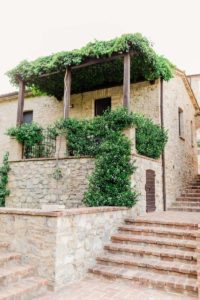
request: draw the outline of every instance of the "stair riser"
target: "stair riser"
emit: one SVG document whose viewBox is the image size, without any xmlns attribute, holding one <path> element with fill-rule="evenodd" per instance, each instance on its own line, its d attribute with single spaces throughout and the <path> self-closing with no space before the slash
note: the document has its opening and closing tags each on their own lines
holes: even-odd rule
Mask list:
<svg viewBox="0 0 200 300">
<path fill-rule="evenodd" d="M 136 240 L 129 240 L 113 239 L 112 237 L 112 242 L 114 243 L 118 243 L 134 245 L 138 245 L 142 246 L 151 245 L 151 247 L 159 247 L 160 249 L 164 248 L 165 249 L 177 249 L 186 251 L 190 251 L 193 252 L 195 248 L 194 248 L 191 246 L 186 246 L 188 245 L 181 246 L 177 244 L 172 245 L 168 244 L 160 244 L 147 241 L 149 242 L 147 242 Z"/>
<path fill-rule="evenodd" d="M 180 201 L 178 202 L 176 202 L 172 204 L 172 207 L 180 207 L 185 206 L 197 208 L 200 208 L 200 201 L 199 203 L 186 201 L 182 201 L 182 202 Z"/>
<path fill-rule="evenodd" d="M 188 286 L 186 288 L 183 284 L 179 284 L 179 286 L 178 286 L 175 284 L 169 284 L 165 282 L 154 281 L 153 279 L 149 279 L 148 282 L 146 278 L 140 278 L 136 277 L 128 278 L 127 277 L 120 274 L 117 276 L 103 272 L 99 271 L 97 272 L 91 269 L 90 268 L 89 272 L 94 274 L 97 276 L 99 276 L 111 279 L 115 279 L 119 278 L 120 279 L 124 279 L 134 283 L 135 284 L 137 283 L 143 287 L 144 285 L 150 288 L 156 288 L 170 292 L 183 294 L 191 296 L 196 296 L 198 295 L 198 291 L 192 287 Z"/>
<path fill-rule="evenodd" d="M 12 283 L 19 282 L 22 278 L 26 278 L 25 277 L 34 275 L 34 268 L 30 269 L 30 268 L 25 271 L 16 273 L 10 274 L 7 276 L 5 276 L 0 278 L 0 286 L 5 286 L 5 287 Z"/>
<path fill-rule="evenodd" d="M 125 221 L 125 224 L 130 225 L 139 226 L 143 226 L 141 227 L 145 226 L 150 227 L 150 226 L 162 228 L 177 229 L 182 229 L 182 230 L 186 229 L 193 230 L 197 230 L 198 228 L 198 226 L 193 224 L 189 225 L 190 224 L 186 225 L 166 224 L 157 223 L 151 222 L 153 223 L 144 222 L 140 222 L 136 221 L 132 222 L 128 221 Z"/>
<path fill-rule="evenodd" d="M 183 193 L 182 192 L 181 197 L 185 197 L 196 198 L 200 198 L 200 194 L 198 193 Z"/>
<path fill-rule="evenodd" d="M 146 236 L 163 237 L 175 239 L 186 240 L 196 240 L 196 237 L 191 235 L 192 236 L 186 235 L 177 234 L 165 233 L 148 232 L 142 231 L 144 232 L 133 230 L 124 230 L 120 229 L 119 232 L 119 233 L 126 234 L 132 235 L 131 234 L 139 236 Z"/>
<path fill-rule="evenodd" d="M 198 204 L 196 205 L 200 204 L 200 199 L 194 198 L 185 197 L 181 197 L 179 198 L 178 199 L 177 197 L 176 202 L 190 202 Z"/>
<path fill-rule="evenodd" d="M 173 275 L 177 276 L 177 275 L 181 278 L 197 278 L 197 275 L 192 272 L 190 272 L 186 270 L 183 272 L 178 271 L 180 270 L 173 270 L 175 271 L 165 268 L 167 269 L 161 268 L 163 269 L 155 268 L 150 265 L 139 265 L 130 263 L 124 264 L 120 262 L 108 261 L 98 260 L 97 258 L 97 263 L 100 265 L 113 266 L 117 267 L 116 266 L 128 269 L 136 269 L 140 271 L 143 269 L 144 271 L 146 270 L 154 272 L 152 273 L 161 274 Z"/>
<path fill-rule="evenodd" d="M 200 208 L 183 208 L 181 207 L 179 208 L 172 207 L 167 210 L 173 211 L 177 211 L 192 212 L 200 212 Z"/>
<path fill-rule="evenodd" d="M 200 194 L 200 189 L 194 188 L 187 188 L 185 191 L 186 195 L 188 193 L 195 193 Z"/>
<path fill-rule="evenodd" d="M 111 250 L 107 248 L 105 248 L 106 252 L 112 254 L 116 254 L 127 255 L 125 256 L 130 255 L 130 258 L 133 257 L 143 258 L 156 259 L 162 262 L 163 261 L 170 261 L 174 262 L 187 263 L 192 265 L 196 265 L 197 263 L 196 259 L 187 259 L 183 257 L 179 256 L 172 255 L 166 256 L 153 253 L 148 253 L 148 252 L 141 254 L 142 253 L 131 251 L 133 252 L 122 250 Z"/>
</svg>

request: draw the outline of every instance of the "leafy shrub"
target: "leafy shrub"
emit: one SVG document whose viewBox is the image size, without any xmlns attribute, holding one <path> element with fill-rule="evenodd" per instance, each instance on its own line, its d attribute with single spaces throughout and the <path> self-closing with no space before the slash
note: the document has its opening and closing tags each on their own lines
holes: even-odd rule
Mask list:
<svg viewBox="0 0 200 300">
<path fill-rule="evenodd" d="M 7 131 L 7 135 L 16 138 L 17 141 L 23 144 L 26 143 L 27 147 L 31 147 L 43 141 L 43 128 L 39 125 L 37 123 L 33 123 L 29 124 L 28 123 L 24 123 L 19 126 L 10 128 Z"/>
<path fill-rule="evenodd" d="M 165 130 L 158 125 L 156 124 L 150 119 L 138 114 L 135 114 L 134 123 L 135 121 L 136 129 L 136 148 L 139 154 L 144 155 L 148 157 L 155 158 L 159 158 L 162 153 L 167 142 L 168 138 L 166 130 Z"/>
<path fill-rule="evenodd" d="M 6 153 L 3 158 L 3 163 L 1 167 L 0 165 L 0 206 L 4 206 L 5 204 L 5 200 L 7 195 L 8 196 L 10 192 L 7 188 L 8 178 L 8 174 L 10 170 L 10 168 L 8 160 L 9 155 L 10 154 Z"/>
</svg>

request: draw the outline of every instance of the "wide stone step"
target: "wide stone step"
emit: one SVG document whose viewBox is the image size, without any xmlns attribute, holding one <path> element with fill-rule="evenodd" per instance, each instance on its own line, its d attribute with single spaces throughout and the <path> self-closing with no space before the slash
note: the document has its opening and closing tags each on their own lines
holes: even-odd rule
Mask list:
<svg viewBox="0 0 200 300">
<path fill-rule="evenodd" d="M 173 203 L 172 202 L 172 207 L 183 207 L 181 206 L 185 207 L 183 206 L 191 207 L 200 208 L 200 202 L 190 201 L 177 201 Z"/>
<path fill-rule="evenodd" d="M 199 193 L 200 195 L 200 188 L 195 187 L 193 188 L 188 188 L 183 192 L 188 193 Z"/>
<path fill-rule="evenodd" d="M 0 253 L 0 267 L 1 267 L 13 262 L 19 262 L 19 261 L 21 258 L 21 254 L 13 252 L 3 252 L 5 253 Z"/>
<path fill-rule="evenodd" d="M 168 221 L 154 220 L 142 218 L 138 219 L 126 218 L 125 221 L 126 224 L 132 224 L 141 226 L 147 226 L 151 225 L 161 227 L 168 227 L 179 228 L 192 229 L 196 230 L 198 229 L 198 225 L 193 223 L 187 222 L 182 222 Z"/>
<path fill-rule="evenodd" d="M 123 232 L 133 233 L 139 235 L 144 235 L 149 236 L 147 235 L 156 236 L 164 236 L 173 238 L 190 239 L 195 239 L 196 237 L 196 231 L 192 230 L 188 230 L 173 228 L 153 227 L 152 225 L 151 227 L 143 226 L 125 225 L 119 227 L 119 231 L 122 233 Z"/>
<path fill-rule="evenodd" d="M 172 211 L 178 211 L 193 212 L 200 212 L 200 207 L 198 208 L 191 207 L 187 206 L 182 206 L 180 207 L 171 207 L 167 210 Z"/>
<path fill-rule="evenodd" d="M 2 268 L 0 268 L 0 286 L 4 285 L 5 286 L 13 282 L 17 282 L 18 281 L 22 278 L 26 277 L 30 275 L 33 275 L 34 269 L 34 267 L 29 265 L 17 265 L 15 266 L 9 266 Z"/>
<path fill-rule="evenodd" d="M 159 237 L 144 236 L 138 235 L 120 234 L 116 234 L 111 237 L 111 238 L 113 242 L 122 243 L 126 243 L 133 244 L 137 243 L 145 245 L 146 244 L 156 245 L 165 246 L 172 248 L 177 248 L 188 251 L 194 251 L 195 248 L 196 250 L 197 245 L 196 241 L 188 240 L 174 239 Z"/>
<path fill-rule="evenodd" d="M 165 259 L 165 260 L 169 259 L 171 261 L 172 259 L 187 262 L 191 262 L 195 264 L 196 264 L 197 260 L 197 255 L 195 251 L 187 251 L 176 249 L 168 249 L 164 248 L 147 246 L 148 245 L 142 246 L 137 245 L 131 246 L 133 245 L 128 244 L 110 243 L 112 244 L 105 245 L 104 249 L 112 253 L 119 253 L 126 254 L 143 257 L 144 256 L 149 257 L 156 257 L 162 260 Z"/>
<path fill-rule="evenodd" d="M 175 274 L 179 274 L 179 276 L 197 277 L 197 266 L 193 264 L 186 263 L 182 263 L 175 261 L 161 261 L 157 259 L 150 259 L 147 257 L 141 258 L 137 257 L 133 257 L 125 255 L 119 254 L 111 255 L 113 254 L 106 254 L 101 256 L 97 257 L 97 262 L 102 264 L 106 264 L 117 265 L 122 267 L 133 268 L 137 267 L 138 268 L 142 268 L 149 269 L 152 271 L 162 273 L 170 272 Z"/>
<path fill-rule="evenodd" d="M 180 202 L 185 201 L 187 201 L 195 203 L 200 203 L 200 198 L 196 198 L 184 197 L 178 197 L 176 200 L 177 202 L 182 201 Z"/>
<path fill-rule="evenodd" d="M 131 281 L 136 282 L 142 285 L 147 285 L 145 286 L 160 288 L 164 290 L 168 290 L 176 292 L 189 294 L 192 295 L 197 295 L 198 291 L 197 280 L 192 278 L 186 278 L 188 277 L 183 278 L 178 276 L 165 274 L 155 274 L 154 272 L 145 270 L 137 270 L 120 267 L 98 265 L 93 268 L 90 268 L 89 271 L 91 273 L 113 279 L 120 278 Z"/>
<path fill-rule="evenodd" d="M 36 299 L 36 295 L 39 295 L 43 288 L 47 285 L 47 281 L 43 279 L 36 277 L 28 277 L 30 278 L 25 278 L 15 284 L 9 285 L 3 288 L 0 288 L 0 300 L 27 300 Z"/>
<path fill-rule="evenodd" d="M 200 193 L 182 193 L 181 196 L 184 197 L 196 198 L 200 198 Z"/>
</svg>

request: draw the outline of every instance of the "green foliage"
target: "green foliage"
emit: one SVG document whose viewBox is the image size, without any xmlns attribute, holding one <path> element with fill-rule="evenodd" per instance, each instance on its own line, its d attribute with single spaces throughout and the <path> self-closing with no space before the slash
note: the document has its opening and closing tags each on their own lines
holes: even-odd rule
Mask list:
<svg viewBox="0 0 200 300">
<path fill-rule="evenodd" d="M 163 151 L 168 139 L 167 132 L 158 125 L 153 123 L 154 122 L 150 119 L 138 114 L 135 114 L 136 136 L 136 148 L 139 154 L 147 156 L 153 158 L 159 158 Z"/>
<path fill-rule="evenodd" d="M 7 188 L 8 180 L 8 174 L 10 170 L 10 168 L 8 160 L 9 155 L 10 154 L 6 153 L 3 158 L 3 163 L 1 167 L 0 165 L 0 206 L 4 206 L 5 204 L 5 200 L 7 195 L 8 196 L 10 192 Z"/>
<path fill-rule="evenodd" d="M 19 77 L 25 81 L 28 88 L 33 89 L 34 93 L 44 93 L 48 95 L 53 95 L 60 99 L 63 97 L 63 84 L 64 72 L 68 66 L 78 65 L 91 59 L 109 57 L 115 54 L 122 53 L 126 53 L 132 50 L 137 53 L 131 58 L 131 82 L 135 82 L 143 80 L 154 80 L 160 78 L 167 80 L 172 79 L 174 66 L 165 58 L 156 54 L 152 47 L 151 43 L 139 33 L 133 34 L 125 34 L 120 37 L 107 41 L 99 41 L 91 42 L 81 49 L 70 51 L 61 52 L 45 57 L 41 57 L 36 60 L 31 62 L 25 61 L 21 62 L 18 66 L 8 72 L 7 74 L 13 84 L 18 84 Z M 123 62 L 121 58 L 114 61 L 98 64 L 72 71 L 72 93 L 77 93 L 91 90 L 108 86 L 121 85 L 123 78 Z M 54 73 L 50 76 L 40 78 L 40 75 Z"/>
<path fill-rule="evenodd" d="M 17 141 L 23 144 L 26 144 L 27 147 L 31 147 L 43 141 L 43 128 L 39 125 L 37 123 L 33 123 L 29 124 L 28 123 L 24 123 L 19 126 L 15 127 L 9 128 L 6 133 L 10 136 L 16 138 Z"/>
<path fill-rule="evenodd" d="M 197 145 L 199 149 L 200 147 L 200 140 L 197 140 Z"/>
</svg>

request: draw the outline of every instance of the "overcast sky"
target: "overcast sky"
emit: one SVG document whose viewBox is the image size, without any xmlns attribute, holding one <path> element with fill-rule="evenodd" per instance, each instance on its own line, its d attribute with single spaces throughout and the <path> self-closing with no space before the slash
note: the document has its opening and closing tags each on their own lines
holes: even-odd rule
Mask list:
<svg viewBox="0 0 200 300">
<path fill-rule="evenodd" d="M 154 44 L 155 50 L 168 58 L 180 68 L 186 71 L 187 74 L 196 73 L 200 73 L 200 0 L 99 0 L 0 0 L 0 90 L 0 94 L 9 92 L 15 90 L 10 84 L 5 72 L 17 65 L 20 61 L 25 59 L 32 60 L 38 57 L 64 50 L 68 50 L 81 47 L 86 43 L 95 39 L 109 39 L 120 35 L 124 33 L 129 33 L 140 32 L 151 40 Z"/>
</svg>

